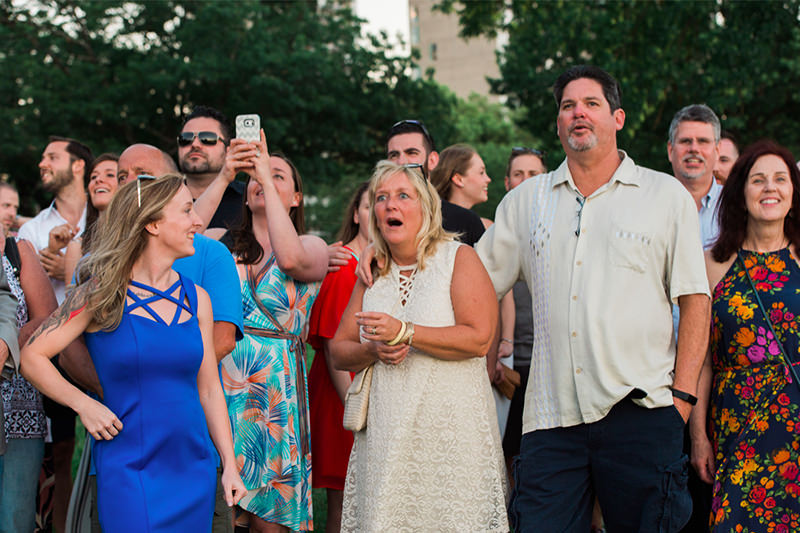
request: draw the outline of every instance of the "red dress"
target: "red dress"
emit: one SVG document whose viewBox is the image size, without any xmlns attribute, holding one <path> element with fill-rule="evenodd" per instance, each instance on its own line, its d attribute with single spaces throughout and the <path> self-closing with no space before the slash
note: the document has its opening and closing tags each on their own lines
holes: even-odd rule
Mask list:
<svg viewBox="0 0 800 533">
<path fill-rule="evenodd" d="M 314 348 L 315 354 L 309 373 L 308 384 L 310 411 L 313 487 L 343 490 L 350 453 L 353 443 L 353 434 L 342 427 L 343 405 L 331 381 L 323 349 L 323 339 L 333 339 L 357 279 L 355 272 L 358 260 L 354 252 L 346 247 L 352 256 L 347 265 L 334 272 L 328 273 L 322 284 L 319 295 L 313 306 L 309 323 L 308 343 Z"/>
</svg>

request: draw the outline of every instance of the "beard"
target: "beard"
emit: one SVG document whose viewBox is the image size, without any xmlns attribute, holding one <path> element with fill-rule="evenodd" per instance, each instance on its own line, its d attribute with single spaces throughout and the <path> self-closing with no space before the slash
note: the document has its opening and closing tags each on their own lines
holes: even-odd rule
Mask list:
<svg viewBox="0 0 800 533">
<path fill-rule="evenodd" d="M 188 152 L 180 161 L 180 170 L 186 175 L 197 174 L 217 173 L 222 169 L 222 164 L 216 165 L 212 165 L 206 154 L 200 154 L 204 157 L 200 159 L 190 159 L 190 156 L 198 152 Z"/>
<path fill-rule="evenodd" d="M 596 146 L 598 142 L 597 136 L 592 132 L 590 134 L 582 139 L 577 139 L 570 135 L 567 139 L 567 143 L 570 148 L 575 151 L 580 152 L 588 151 Z"/>
<path fill-rule="evenodd" d="M 70 167 L 64 170 L 52 171 L 52 176 L 50 180 L 46 182 L 43 182 L 43 188 L 47 191 L 53 193 L 57 193 L 62 189 L 72 183 L 74 179 L 74 175 Z"/>
</svg>

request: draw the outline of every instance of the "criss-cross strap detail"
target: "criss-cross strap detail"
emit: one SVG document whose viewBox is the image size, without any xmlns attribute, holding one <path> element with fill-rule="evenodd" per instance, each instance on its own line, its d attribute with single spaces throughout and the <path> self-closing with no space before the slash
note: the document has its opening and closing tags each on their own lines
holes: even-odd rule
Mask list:
<svg viewBox="0 0 800 533">
<path fill-rule="evenodd" d="M 413 288 L 413 282 L 417 272 L 417 265 L 411 265 L 411 271 L 408 275 L 404 275 L 402 272 L 409 269 L 409 267 L 399 267 L 400 269 L 398 272 L 399 286 L 400 300 L 401 306 L 405 307 L 411 295 L 411 292 Z"/>
<path fill-rule="evenodd" d="M 243 331 L 247 334 L 289 341 L 289 349 L 295 356 L 295 374 L 298 408 L 298 416 L 300 424 L 300 442 L 303 455 L 310 454 L 310 424 L 309 411 L 306 399 L 306 377 L 303 368 L 306 355 L 305 344 L 302 338 L 286 330 L 258 297 L 257 290 L 258 285 L 275 262 L 275 255 L 271 254 L 264 266 L 254 275 L 252 265 L 247 265 L 248 287 L 251 296 L 256 306 L 267 318 L 275 329 L 258 328 L 245 326 Z"/>
<path fill-rule="evenodd" d="M 183 310 L 187 311 L 190 315 L 194 315 L 192 309 L 185 301 L 187 296 L 185 287 L 180 277 L 165 292 L 133 280 L 129 282 L 132 286 L 152 292 L 153 295 L 145 298 L 141 298 L 134 293 L 129 287 L 126 294 L 134 301 L 126 305 L 125 311 L 129 314 L 136 309 L 141 307 L 145 311 L 156 321 L 164 325 L 172 325 L 177 324 Z M 168 300 L 176 305 L 176 309 L 170 324 L 167 324 L 163 318 L 148 305 L 162 299 Z M 171 295 L 179 285 L 180 287 L 179 295 L 177 298 Z"/>
</svg>

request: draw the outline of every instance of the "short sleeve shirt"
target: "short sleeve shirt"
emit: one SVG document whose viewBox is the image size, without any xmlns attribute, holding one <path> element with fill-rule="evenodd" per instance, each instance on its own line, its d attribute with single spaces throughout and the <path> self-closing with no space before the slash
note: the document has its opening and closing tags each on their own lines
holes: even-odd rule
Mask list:
<svg viewBox="0 0 800 533">
<path fill-rule="evenodd" d="M 646 395 L 635 402 L 647 408 L 673 405 L 670 389 L 676 351 L 672 330 L 671 303 L 686 294 L 709 294 L 707 284 L 696 204 L 686 189 L 672 176 L 638 166 L 622 151 L 621 162 L 611 179 L 582 202 L 565 160 L 555 171 L 525 182 L 506 195 L 497 210 L 495 222 L 476 246 L 499 296 L 505 294 L 519 277 L 525 278 L 531 292 L 535 336 L 523 418 L 524 432 L 600 421 L 614 405 L 636 388 Z"/>
<path fill-rule="evenodd" d="M 218 242 L 203 235 L 195 234 L 194 239 L 195 253 L 191 256 L 179 259 L 174 262 L 173 269 L 189 278 L 204 289 L 209 295 L 212 306 L 214 321 L 221 321 L 233 323 L 237 327 L 236 339 L 240 340 L 243 336 L 243 320 L 241 294 L 237 269 L 233 258 L 225 246 Z"/>
<path fill-rule="evenodd" d="M 55 227 L 68 223 L 57 210 L 54 201 L 49 207 L 43 210 L 35 217 L 22 225 L 18 233 L 18 239 L 29 241 L 37 251 L 47 248 L 49 241 L 49 233 Z M 65 284 L 63 281 L 50 278 L 58 303 L 61 304 L 65 296 Z M 86 209 L 84 208 L 77 229 L 76 237 L 82 235 L 85 229 Z"/>
</svg>

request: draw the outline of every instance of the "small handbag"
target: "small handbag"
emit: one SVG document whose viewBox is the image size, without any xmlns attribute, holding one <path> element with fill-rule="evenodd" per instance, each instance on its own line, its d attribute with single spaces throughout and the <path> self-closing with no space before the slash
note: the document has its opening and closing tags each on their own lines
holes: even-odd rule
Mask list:
<svg viewBox="0 0 800 533">
<path fill-rule="evenodd" d="M 361 431 L 366 427 L 369 398 L 374 362 L 356 374 L 346 393 L 345 398 L 343 421 L 343 427 L 348 430 L 355 432 Z"/>
</svg>

